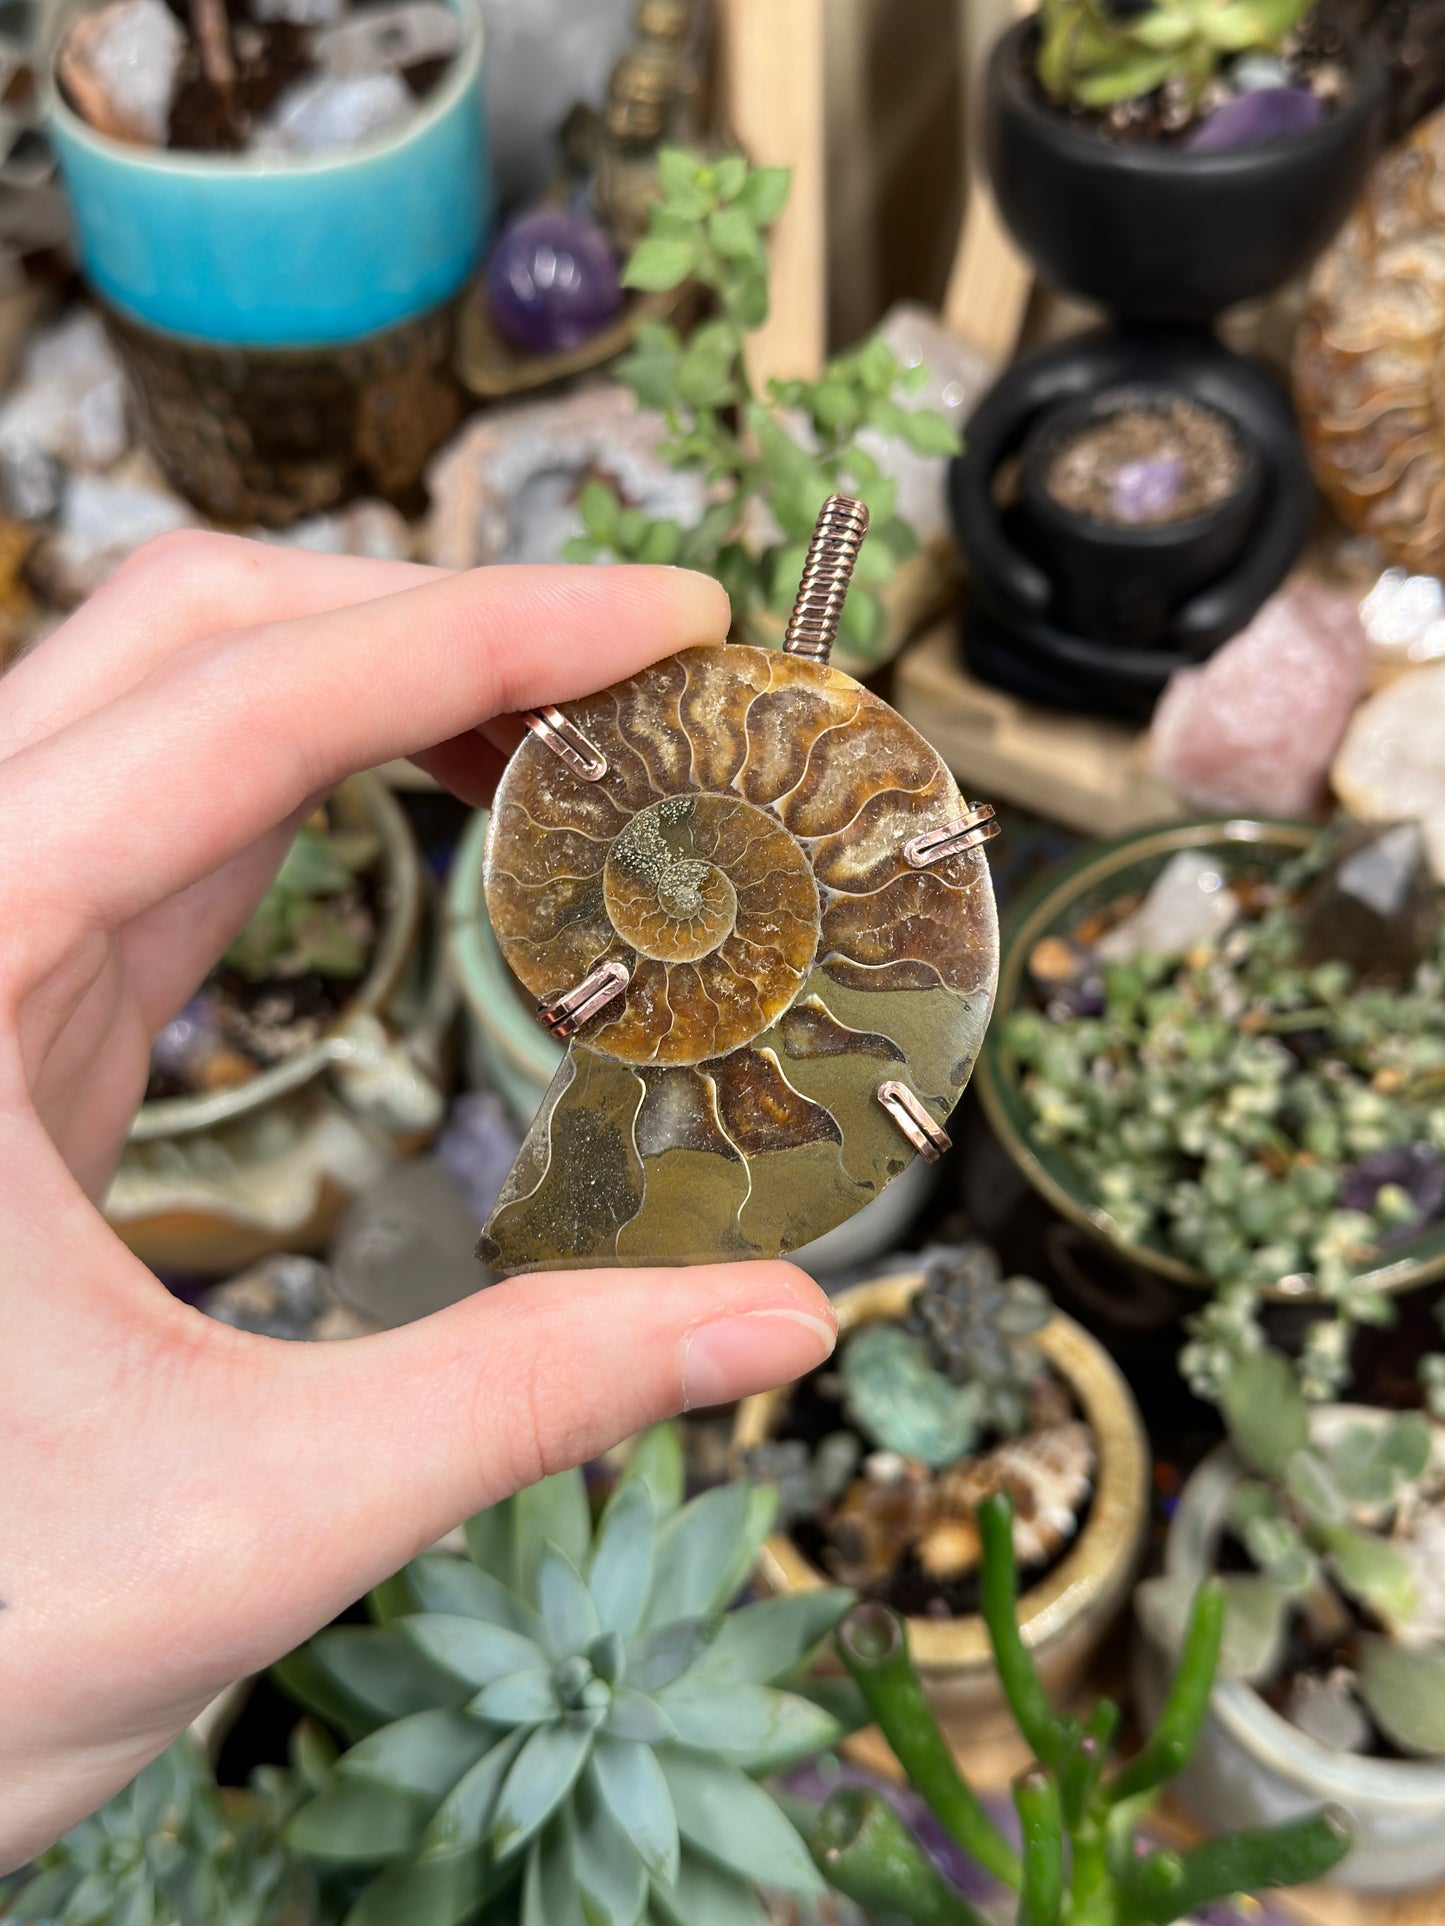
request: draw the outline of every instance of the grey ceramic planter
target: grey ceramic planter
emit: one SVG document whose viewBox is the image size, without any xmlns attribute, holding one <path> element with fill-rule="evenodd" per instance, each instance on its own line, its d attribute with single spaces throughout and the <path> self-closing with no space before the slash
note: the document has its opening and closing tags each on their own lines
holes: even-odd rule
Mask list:
<svg viewBox="0 0 1445 1926">
<path fill-rule="evenodd" d="M 1328 1750 L 1280 1716 L 1248 1684 L 1225 1680 L 1215 1687 L 1211 1711 L 1192 1762 L 1178 1782 L 1179 1795 L 1194 1817 L 1211 1832 L 1278 1822 L 1333 1802 L 1347 1810 L 1355 1832 L 1355 1845 L 1331 1881 L 1365 1893 L 1419 1890 L 1445 1877 L 1445 1763 L 1357 1757 Z M 1202 1580 L 1212 1572 L 1230 1498 L 1243 1469 L 1229 1446 L 1213 1451 L 1186 1485 L 1170 1528 L 1165 1555 L 1165 1571 Z M 1140 1637 L 1138 1686 L 1146 1719 L 1157 1717 L 1173 1662 L 1148 1639 Z M 1318 1435 L 1348 1422 L 1378 1422 L 1387 1414 L 1343 1404 L 1321 1409 L 1313 1419 Z"/>
</svg>

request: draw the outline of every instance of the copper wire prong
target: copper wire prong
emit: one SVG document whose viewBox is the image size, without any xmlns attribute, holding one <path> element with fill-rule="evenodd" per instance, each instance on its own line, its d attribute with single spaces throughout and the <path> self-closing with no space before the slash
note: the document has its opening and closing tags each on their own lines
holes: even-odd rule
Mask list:
<svg viewBox="0 0 1445 1926">
<path fill-rule="evenodd" d="M 936 1122 L 917 1096 L 903 1083 L 891 1080 L 879 1085 L 876 1093 L 878 1100 L 891 1116 L 917 1152 L 928 1162 L 935 1162 L 951 1145 L 952 1140 L 946 1131 Z"/>
<path fill-rule="evenodd" d="M 526 712 L 522 717 L 523 722 L 550 750 L 581 778 L 590 782 L 598 781 L 608 773 L 608 762 L 606 757 L 574 723 L 555 707 L 547 706 L 538 711 Z"/>
<path fill-rule="evenodd" d="M 539 1001 L 537 1008 L 538 1017 L 554 1036 L 562 1041 L 569 1041 L 585 1023 L 625 990 L 631 978 L 631 972 L 626 964 L 616 958 L 601 964 L 571 989 L 551 1001 Z"/>
<path fill-rule="evenodd" d="M 1001 827 L 994 818 L 994 808 L 986 803 L 975 803 L 962 815 L 911 839 L 904 847 L 904 859 L 914 868 L 926 867 L 947 857 L 979 847 L 1001 833 Z"/>
<path fill-rule="evenodd" d="M 784 652 L 826 663 L 838 630 L 851 577 L 869 522 L 868 510 L 861 501 L 835 493 L 822 506 L 809 543 L 799 588 L 785 635 Z"/>
</svg>

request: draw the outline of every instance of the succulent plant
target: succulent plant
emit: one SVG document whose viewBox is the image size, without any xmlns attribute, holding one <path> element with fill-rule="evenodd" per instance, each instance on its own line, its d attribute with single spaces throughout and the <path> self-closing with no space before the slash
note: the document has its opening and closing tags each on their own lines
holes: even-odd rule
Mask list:
<svg viewBox="0 0 1445 1926">
<path fill-rule="evenodd" d="M 366 832 L 337 830 L 312 822 L 301 826 L 270 887 L 245 927 L 225 952 L 225 963 L 253 982 L 272 977 L 293 978 L 312 972 L 328 977 L 348 979 L 360 976 L 366 968 L 365 915 L 358 919 L 353 896 L 358 877 L 374 863 L 380 848 L 379 838 Z"/>
<path fill-rule="evenodd" d="M 1157 1791 L 1188 1762 L 1208 1708 L 1223 1627 L 1225 1602 L 1218 1586 L 1205 1586 L 1195 1600 L 1175 1677 L 1158 1723 L 1134 1758 L 1110 1764 L 1119 1708 L 1102 1699 L 1086 1720 L 1054 1712 L 1017 1626 L 1011 1508 L 997 1497 L 979 1510 L 984 1542 L 982 1603 L 999 1678 L 1015 1722 L 1036 1760 L 1013 1784 L 1021 1825 L 1021 1848 L 1011 1845 L 959 1770 L 909 1658 L 905 1623 L 880 1604 L 859 1605 L 841 1622 L 837 1648 L 911 1786 L 976 1863 L 1017 1896 L 1017 1926 L 1166 1926 L 1220 1899 L 1319 1878 L 1341 1860 L 1351 1843 L 1342 1815 L 1327 1811 L 1274 1827 L 1216 1837 L 1187 1850 L 1145 1849 L 1136 1837 L 1137 1822 Z M 985 1926 L 984 1916 L 938 1871 L 889 1803 L 873 1790 L 848 1787 L 834 1793 L 807 1824 L 814 1857 L 827 1878 L 873 1917 L 928 1926 Z"/>
<path fill-rule="evenodd" d="M 1412 1552 L 1409 1527 L 1419 1513 L 1421 1487 L 1438 1467 L 1437 1433 L 1427 1418 L 1415 1412 L 1345 1423 L 1322 1436 L 1287 1358 L 1263 1349 L 1239 1361 L 1223 1389 L 1222 1404 L 1231 1442 L 1248 1472 L 1232 1493 L 1227 1523 L 1258 1569 L 1219 1581 L 1227 1605 L 1223 1671 L 1256 1684 L 1278 1673 L 1291 1620 L 1298 1614 L 1326 1645 L 1352 1648 L 1349 1685 L 1382 1733 L 1405 1753 L 1445 1757 L 1445 1618 L 1421 1590 L 1435 1553 Z M 1139 1610 L 1151 1633 L 1165 1645 L 1178 1639 L 1193 1588 L 1191 1579 L 1171 1574 L 1140 1587 Z"/>
<path fill-rule="evenodd" d="M 7 1902 L 0 1890 L 0 1908 L 9 1920 L 62 1922 L 64 1926 L 199 1926 L 203 1921 L 231 1926 L 316 1926 L 335 1915 L 322 1907 L 313 1873 L 282 1844 L 282 1827 L 298 1803 L 326 1783 L 334 1752 L 314 1728 L 303 1724 L 292 1739 L 292 1772 L 259 1772 L 250 1792 L 221 1795 L 199 1746 L 188 1736 L 174 1743 L 121 1792 L 42 1855 L 32 1875 Z"/>
<path fill-rule="evenodd" d="M 1315 0 L 1146 0 L 1140 5 L 1124 0 L 1041 0 L 1037 70 L 1041 85 L 1050 98 L 1086 109 L 1102 109 L 1141 97 L 1174 83 L 1189 108 L 1194 107 L 1222 65 L 1243 53 L 1275 51 L 1310 10 Z"/>
<path fill-rule="evenodd" d="M 753 1482 L 773 1486 L 777 1492 L 777 1525 L 783 1529 L 812 1518 L 838 1501 L 855 1473 L 862 1450 L 856 1437 L 849 1431 L 835 1431 L 824 1437 L 814 1449 L 801 1439 L 769 1439 L 749 1449 L 745 1455 L 746 1473 Z"/>
<path fill-rule="evenodd" d="M 872 428 L 928 455 L 955 454 L 959 441 L 944 418 L 931 410 L 904 408 L 903 398 L 926 379 L 925 370 L 904 370 L 885 343 L 875 339 L 829 363 L 818 381 L 771 382 L 764 396 L 754 391 L 746 366 L 746 338 L 767 318 L 770 286 L 764 236 L 787 202 L 789 170 L 751 167 L 738 155 L 710 159 L 669 148 L 659 158 L 660 200 L 649 210 L 649 230 L 628 261 L 623 281 L 632 288 L 660 293 L 693 282 L 713 297 L 714 311 L 684 341 L 673 327 L 655 323 L 640 328 L 636 347 L 615 370 L 643 405 L 663 413 L 670 433 L 660 452 L 675 465 L 704 475 L 710 504 L 695 528 L 647 517 L 599 479 L 586 485 L 578 502 L 586 533 L 570 550 L 576 559 L 611 558 L 689 566 L 717 577 L 730 593 L 736 633 L 763 641 L 770 616 L 782 618 L 791 605 L 818 510 L 829 495 L 840 492 L 863 500 L 872 520 L 842 615 L 840 641 L 858 658 L 876 656 L 886 623 L 878 589 L 917 542 L 896 511 L 896 484 L 857 440 L 860 429 Z"/>
<path fill-rule="evenodd" d="M 813 1892 L 820 1883 L 802 1840 L 755 1777 L 834 1741 L 841 1727 L 821 1706 L 776 1687 L 830 1630 L 850 1595 L 822 1590 L 726 1611 L 774 1518 L 774 1494 L 736 1483 L 682 1503 L 682 1453 L 675 1429 L 664 1426 L 641 1441 L 594 1530 L 582 1474 L 553 1476 L 469 1522 L 468 1557 L 422 1556 L 371 1597 L 374 1626 L 331 1629 L 281 1666 L 282 1683 L 352 1740 L 329 1787 L 295 1816 L 287 1832 L 293 1847 L 319 1861 L 375 1869 L 347 1926 L 455 1926 L 517 1903 L 524 1926 L 694 1926 L 762 1922 L 755 1883 Z"/>
<path fill-rule="evenodd" d="M 848 1416 L 871 1443 L 940 1469 L 973 1451 L 983 1437 L 1017 1437 L 1028 1425 L 1030 1392 L 1043 1368 L 1043 1357 L 1034 1339 L 1052 1315 L 1052 1303 L 1043 1287 L 1027 1277 L 1002 1278 L 996 1256 L 979 1242 L 936 1256 L 903 1324 L 881 1322 L 863 1326 L 844 1346 L 840 1364 Z"/>
</svg>

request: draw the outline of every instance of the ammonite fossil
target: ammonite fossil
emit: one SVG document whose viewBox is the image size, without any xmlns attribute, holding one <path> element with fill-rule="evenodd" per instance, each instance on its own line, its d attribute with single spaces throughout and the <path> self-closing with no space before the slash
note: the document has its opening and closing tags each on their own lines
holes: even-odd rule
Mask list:
<svg viewBox="0 0 1445 1926">
<path fill-rule="evenodd" d="M 793 1250 L 852 1215 L 913 1159 L 947 1146 L 943 1124 L 966 1084 L 992 1005 L 997 969 L 997 916 L 982 844 L 996 829 L 986 805 L 969 810 L 939 755 L 888 706 L 824 659 L 866 515 L 835 497 L 820 521 L 785 653 L 731 643 L 690 648 L 597 695 L 537 715 L 497 789 L 485 859 L 486 902 L 502 955 L 569 1048 L 486 1228 L 478 1254 L 505 1271 L 655 1260 L 686 1262 Z"/>
<path fill-rule="evenodd" d="M 1311 281 L 1307 312 L 1297 334 L 1293 370 L 1296 402 L 1318 484 L 1350 528 L 1376 538 L 1391 559 L 1423 574 L 1445 573 L 1445 110 L 1439 110 L 1377 166 L 1368 190 L 1337 240 L 1317 265 Z"/>
</svg>

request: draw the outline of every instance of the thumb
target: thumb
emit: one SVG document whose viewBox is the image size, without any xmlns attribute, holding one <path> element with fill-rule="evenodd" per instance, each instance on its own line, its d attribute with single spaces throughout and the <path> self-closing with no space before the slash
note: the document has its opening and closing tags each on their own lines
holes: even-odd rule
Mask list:
<svg viewBox="0 0 1445 1926">
<path fill-rule="evenodd" d="M 834 1346 L 837 1320 L 823 1291 L 792 1265 L 774 1263 L 540 1275 L 503 1283 L 404 1329 L 348 1343 L 285 1347 L 286 1383 L 278 1382 L 276 1346 L 266 1343 L 264 1397 L 274 1417 L 265 1455 L 290 1461 L 303 1451 L 308 1465 L 303 1490 L 289 1477 L 291 1556 L 275 1562 L 289 1574 L 285 1582 L 300 1637 L 475 1511 L 559 1469 L 585 1461 L 650 1423 L 689 1408 L 720 1404 L 788 1381 L 822 1363 Z M 282 1467 L 253 1464 L 253 1474 L 280 1479 Z"/>
</svg>

